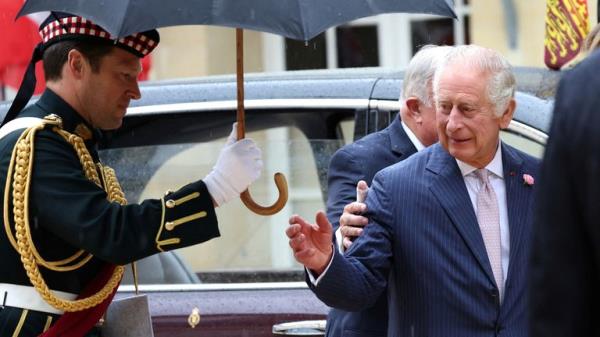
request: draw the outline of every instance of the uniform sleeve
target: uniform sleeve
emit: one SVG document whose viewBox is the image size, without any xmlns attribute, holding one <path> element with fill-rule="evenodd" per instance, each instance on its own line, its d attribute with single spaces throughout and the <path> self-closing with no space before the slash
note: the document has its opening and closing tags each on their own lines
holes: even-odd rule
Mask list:
<svg viewBox="0 0 600 337">
<path fill-rule="evenodd" d="M 101 259 L 112 263 L 123 264 L 163 251 L 184 247 L 209 240 L 220 235 L 212 200 L 203 182 L 199 181 L 187 185 L 174 192 L 167 193 L 163 198 L 145 200 L 140 204 L 120 205 L 115 202 L 108 202 L 106 192 L 86 178 L 74 149 L 59 136 L 50 131 L 42 131 L 36 138 L 30 200 L 30 215 L 38 225 L 62 239 L 68 244 L 91 253 Z"/>
</svg>

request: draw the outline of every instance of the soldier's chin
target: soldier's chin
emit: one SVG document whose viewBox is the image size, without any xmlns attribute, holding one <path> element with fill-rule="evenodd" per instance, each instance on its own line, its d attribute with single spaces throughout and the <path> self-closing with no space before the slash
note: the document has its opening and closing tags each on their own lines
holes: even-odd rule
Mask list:
<svg viewBox="0 0 600 337">
<path fill-rule="evenodd" d="M 109 125 L 105 125 L 101 127 L 102 130 L 107 131 L 115 130 L 121 127 L 122 123 L 122 119 L 115 121 Z"/>
</svg>

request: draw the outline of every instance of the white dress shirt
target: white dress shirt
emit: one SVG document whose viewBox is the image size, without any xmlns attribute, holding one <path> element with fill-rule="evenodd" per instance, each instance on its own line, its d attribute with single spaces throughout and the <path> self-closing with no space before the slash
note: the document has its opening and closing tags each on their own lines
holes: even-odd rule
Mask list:
<svg viewBox="0 0 600 337">
<path fill-rule="evenodd" d="M 506 190 L 503 172 L 503 168 L 501 150 L 500 144 L 493 159 L 485 168 L 490 172 L 489 179 L 498 201 L 500 222 L 501 244 L 501 253 L 503 276 L 504 281 L 506 282 L 509 263 L 510 243 L 510 234 L 508 220 L 508 215 L 506 194 Z M 457 163 L 462 175 L 476 215 L 477 213 L 477 195 L 481 186 L 481 182 L 477 177 L 475 172 L 477 168 L 472 166 L 457 159 Z"/>
</svg>

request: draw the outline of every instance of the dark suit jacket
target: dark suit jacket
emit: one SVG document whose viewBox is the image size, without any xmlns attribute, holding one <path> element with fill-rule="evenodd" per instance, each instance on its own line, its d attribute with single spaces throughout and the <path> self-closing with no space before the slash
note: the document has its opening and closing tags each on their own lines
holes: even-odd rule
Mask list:
<svg viewBox="0 0 600 337">
<path fill-rule="evenodd" d="M 533 197 L 533 187 L 523 184 L 523 174 L 537 175 L 539 161 L 503 143 L 502 150 L 510 233 L 510 261 L 503 302 L 500 306 L 497 289 L 474 211 L 462 176 L 455 160 L 437 143 L 404 161 L 380 171 L 376 176 L 366 202 L 369 210 L 368 215 L 372 221 L 344 257 L 336 253 L 330 267 L 316 287 L 311 286 L 319 298 L 329 305 L 347 310 L 358 310 L 371 305 L 389 285 L 389 318 L 388 336 L 458 337 L 527 336 L 527 303 L 525 295 Z M 388 275 L 394 273 L 395 280 L 388 284 Z"/>
<path fill-rule="evenodd" d="M 396 117 L 388 127 L 378 132 L 369 135 L 353 143 L 343 147 L 335 153 L 331 160 L 328 175 L 328 189 L 327 214 L 336 231 L 339 226 L 339 218 L 343 211 L 344 206 L 356 200 L 356 186 L 359 180 L 364 180 L 370 185 L 375 174 L 380 170 L 407 158 L 414 153 L 416 149 L 406 134 L 401 124 L 400 118 Z M 385 336 L 387 332 L 387 301 L 386 296 L 384 292 L 372 307 L 356 312 L 350 312 L 337 309 L 332 309 L 328 315 L 326 336 L 331 337 L 358 336 Z"/>
<path fill-rule="evenodd" d="M 596 52 L 563 76 L 557 93 L 552 126 L 541 172 L 538 201 L 534 224 L 535 232 L 531 267 L 531 302 L 532 336 L 537 337 L 584 337 L 600 336 L 600 326 L 597 321 L 600 316 L 600 110 L 600 79 L 597 74 L 600 67 L 600 53 Z"/>
</svg>

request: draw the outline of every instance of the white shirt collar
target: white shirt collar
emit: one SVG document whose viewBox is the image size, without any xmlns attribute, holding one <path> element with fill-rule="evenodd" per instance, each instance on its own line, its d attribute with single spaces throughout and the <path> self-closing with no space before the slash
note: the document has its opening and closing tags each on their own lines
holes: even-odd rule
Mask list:
<svg viewBox="0 0 600 337">
<path fill-rule="evenodd" d="M 495 154 L 492 160 L 485 168 L 491 172 L 498 177 L 503 179 L 503 167 L 501 151 L 501 143 L 500 141 Z M 478 169 L 470 165 L 457 159 L 455 159 L 461 172 L 463 177 L 464 177 Z"/>
<path fill-rule="evenodd" d="M 418 151 L 422 151 L 425 147 L 419 140 L 409 127 L 402 121 L 401 122 L 402 127 L 412 143 Z"/>
</svg>

